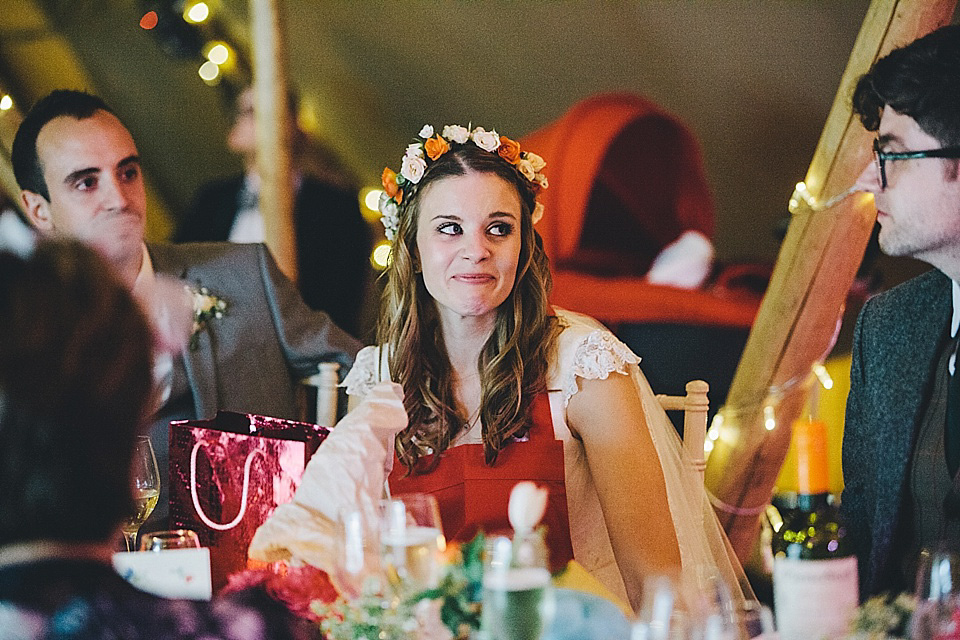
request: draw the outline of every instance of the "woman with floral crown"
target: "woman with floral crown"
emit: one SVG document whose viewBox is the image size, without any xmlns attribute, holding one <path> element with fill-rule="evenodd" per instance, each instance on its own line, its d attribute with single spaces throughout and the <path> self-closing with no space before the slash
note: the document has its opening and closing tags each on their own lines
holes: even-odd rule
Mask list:
<svg viewBox="0 0 960 640">
<path fill-rule="evenodd" d="M 517 480 L 531 480 L 551 490 L 546 516 L 548 549 L 555 566 L 573 558 L 610 590 L 638 609 L 644 577 L 652 573 L 691 578 L 719 572 L 739 593 L 741 573 L 699 483 L 680 461 L 680 441 L 638 369 L 639 358 L 600 324 L 587 317 L 548 305 L 551 278 L 541 240 L 533 226 L 546 213 L 535 198 L 547 185 L 544 160 L 498 132 L 447 125 L 438 133 L 426 125 L 403 157 L 399 174 L 385 168 L 380 208 L 392 251 L 378 329 L 379 346 L 362 349 L 344 384 L 352 397 L 363 397 L 378 381 L 391 380 L 402 385 L 409 426 L 395 437 L 395 463 L 388 482 L 393 493 L 428 492 L 438 496 L 446 537 L 466 541 L 479 529 L 489 532 L 507 528 L 507 496 Z"/>
</svg>

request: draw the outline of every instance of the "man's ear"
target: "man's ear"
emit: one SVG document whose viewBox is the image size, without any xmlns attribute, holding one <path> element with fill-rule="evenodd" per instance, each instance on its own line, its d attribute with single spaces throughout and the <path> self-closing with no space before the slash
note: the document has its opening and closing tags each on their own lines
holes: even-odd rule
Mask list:
<svg viewBox="0 0 960 640">
<path fill-rule="evenodd" d="M 43 233 L 53 229 L 53 224 L 50 213 L 50 202 L 42 195 L 32 191 L 26 190 L 22 190 L 20 195 L 23 211 L 30 224 Z"/>
</svg>

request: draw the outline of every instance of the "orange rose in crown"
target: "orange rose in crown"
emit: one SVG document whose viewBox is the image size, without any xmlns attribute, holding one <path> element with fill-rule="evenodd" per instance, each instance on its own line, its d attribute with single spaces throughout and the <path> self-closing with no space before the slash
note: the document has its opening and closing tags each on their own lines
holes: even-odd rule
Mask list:
<svg viewBox="0 0 960 640">
<path fill-rule="evenodd" d="M 498 155 L 512 165 L 516 165 L 520 157 L 520 144 L 517 142 L 505 136 L 501 135 L 499 139 L 500 141 L 500 145 L 497 149 Z"/>
<path fill-rule="evenodd" d="M 424 145 L 426 153 L 431 160 L 435 160 L 448 151 L 450 148 L 449 144 L 439 134 L 426 140 Z"/>
<path fill-rule="evenodd" d="M 397 174 L 389 168 L 385 168 L 382 173 L 381 179 L 384 190 L 388 197 L 395 199 L 397 204 L 402 203 L 402 192 L 399 187 L 397 181 Z"/>
</svg>

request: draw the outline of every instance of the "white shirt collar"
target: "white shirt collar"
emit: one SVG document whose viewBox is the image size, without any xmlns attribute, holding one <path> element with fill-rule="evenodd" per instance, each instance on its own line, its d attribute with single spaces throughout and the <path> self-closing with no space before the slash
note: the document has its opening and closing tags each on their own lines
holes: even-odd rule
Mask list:
<svg viewBox="0 0 960 640">
<path fill-rule="evenodd" d="M 956 337 L 960 323 L 960 284 L 956 281 L 952 281 L 952 308 L 953 310 L 951 322 L 951 337 Z"/>
<path fill-rule="evenodd" d="M 147 293 L 152 289 L 155 278 L 155 274 L 150 256 L 145 244 L 142 247 L 142 260 L 139 272 L 133 286 L 132 293 L 137 297 Z M 148 299 L 144 297 L 141 299 Z"/>
</svg>

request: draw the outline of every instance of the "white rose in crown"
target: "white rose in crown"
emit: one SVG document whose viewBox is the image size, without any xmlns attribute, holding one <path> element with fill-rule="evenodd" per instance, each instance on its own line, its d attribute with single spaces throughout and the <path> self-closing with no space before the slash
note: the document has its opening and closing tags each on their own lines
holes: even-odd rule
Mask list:
<svg viewBox="0 0 960 640">
<path fill-rule="evenodd" d="M 521 534 L 532 532 L 543 517 L 547 504 L 548 490 L 539 488 L 533 482 L 525 481 L 516 484 L 510 494 L 508 506 L 508 519 L 515 532 Z"/>
<path fill-rule="evenodd" d="M 419 135 L 420 137 L 426 139 L 433 137 L 434 133 L 434 129 L 431 125 L 427 124 L 420 130 Z"/>
<path fill-rule="evenodd" d="M 395 238 L 399 227 L 399 208 L 395 201 L 385 193 L 380 196 L 379 209 L 381 213 L 381 221 L 384 226 L 386 238 L 392 242 Z"/>
<path fill-rule="evenodd" d="M 382 192 L 379 199 L 378 205 L 378 209 L 383 215 L 397 214 L 398 208 L 395 202 L 386 192 Z"/>
<path fill-rule="evenodd" d="M 487 132 L 483 127 L 478 127 L 473 130 L 471 136 L 475 144 L 479 147 L 489 152 L 493 152 L 499 148 L 500 144 L 499 134 L 495 130 Z"/>
<path fill-rule="evenodd" d="M 422 143 L 413 143 L 408 145 L 405 151 L 405 156 L 423 158 L 424 154 L 424 149 Z"/>
<path fill-rule="evenodd" d="M 542 189 L 547 189 L 549 184 L 546 175 L 542 174 L 543 173 L 539 173 L 535 175 L 536 180 Z"/>
<path fill-rule="evenodd" d="M 412 183 L 417 184 L 422 178 L 427 167 L 427 164 L 423 157 L 417 156 L 405 155 L 401 164 L 401 175 Z"/>
<path fill-rule="evenodd" d="M 537 224 L 543 216 L 544 210 L 544 206 L 541 202 L 536 202 L 535 206 L 532 212 L 532 223 Z"/>
<path fill-rule="evenodd" d="M 546 164 L 545 160 L 540 156 L 534 153 L 530 152 L 525 152 L 523 158 L 530 162 L 535 172 L 540 172 L 545 168 Z"/>
<path fill-rule="evenodd" d="M 526 159 L 519 159 L 515 166 L 526 179 L 530 181 L 535 181 L 536 173 L 531 162 Z"/>
<path fill-rule="evenodd" d="M 461 144 L 465 144 L 470 139 L 470 131 L 465 127 L 458 125 L 445 125 L 442 131 L 442 137 L 450 141 Z"/>
</svg>

